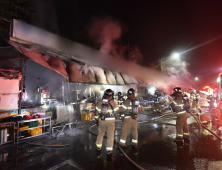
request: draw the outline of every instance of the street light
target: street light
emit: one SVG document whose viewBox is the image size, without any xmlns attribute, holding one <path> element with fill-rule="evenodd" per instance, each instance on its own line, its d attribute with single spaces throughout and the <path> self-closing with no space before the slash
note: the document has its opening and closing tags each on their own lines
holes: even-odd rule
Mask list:
<svg viewBox="0 0 222 170">
<path fill-rule="evenodd" d="M 179 59 L 180 55 L 179 53 L 175 53 L 171 56 L 175 59 Z"/>
<path fill-rule="evenodd" d="M 195 81 L 198 81 L 200 79 L 197 77 L 195 77 Z"/>
<path fill-rule="evenodd" d="M 220 75 L 217 79 L 218 84 L 221 80 Z"/>
<path fill-rule="evenodd" d="M 163 71 L 162 68 L 162 63 L 163 63 L 167 61 L 171 59 L 179 59 L 180 55 L 179 53 L 175 53 L 173 54 L 169 57 L 161 58 L 161 64 L 160 62 L 161 66 L 160 64 L 161 67 L 161 71 Z M 168 60 L 166 60 L 163 62 L 163 59 L 166 59 Z"/>
</svg>

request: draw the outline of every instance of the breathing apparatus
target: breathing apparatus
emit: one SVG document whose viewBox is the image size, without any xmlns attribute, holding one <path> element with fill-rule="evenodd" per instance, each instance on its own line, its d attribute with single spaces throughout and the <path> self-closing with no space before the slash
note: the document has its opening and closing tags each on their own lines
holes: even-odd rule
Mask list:
<svg viewBox="0 0 222 170">
<path fill-rule="evenodd" d="M 121 92 L 120 92 L 118 92 L 118 96 L 120 96 L 121 98 L 122 94 Z"/>
<path fill-rule="evenodd" d="M 172 93 L 171 96 L 173 97 L 177 97 L 182 96 L 182 91 L 180 87 L 176 87 L 173 89 L 174 91 L 173 95 Z"/>
<path fill-rule="evenodd" d="M 138 112 L 139 102 L 136 98 L 130 99 L 132 98 L 128 98 L 131 100 L 131 105 L 132 103 L 131 107 L 131 111 L 129 112 L 131 116 L 132 119 L 136 119 L 137 117 Z M 135 96 L 135 90 L 132 88 L 130 88 L 127 93 L 127 95 L 131 95 Z"/>
<path fill-rule="evenodd" d="M 99 116 L 101 120 L 105 120 L 106 116 L 107 117 L 113 116 L 112 115 L 114 111 L 112 106 L 109 102 L 111 99 L 112 101 L 113 91 L 111 89 L 107 89 L 104 93 L 104 98 L 102 100 L 102 106 L 101 111 L 99 115 Z M 112 109 L 112 113 L 110 114 L 108 114 L 108 105 L 110 105 Z"/>
<path fill-rule="evenodd" d="M 184 111 L 184 104 L 181 103 L 183 103 L 182 99 L 183 93 L 182 95 L 182 91 L 180 87 L 176 87 L 172 90 L 174 90 L 174 93 L 170 95 L 175 98 L 174 99 L 174 100 L 170 105 L 174 112 L 177 112 Z"/>
<path fill-rule="evenodd" d="M 158 92 L 158 90 L 155 90 L 154 94 L 154 98 L 153 99 L 155 103 L 159 103 L 160 101 L 161 92 Z"/>
<path fill-rule="evenodd" d="M 139 101 L 136 99 L 131 99 L 132 104 L 132 108 L 130 112 L 131 114 L 132 119 L 138 118 L 137 117 L 138 113 Z"/>
<path fill-rule="evenodd" d="M 198 102 L 200 99 L 200 95 L 199 94 L 195 94 L 195 96 L 193 100 Z"/>
<path fill-rule="evenodd" d="M 189 96 L 188 98 L 187 94 L 185 94 L 182 98 L 182 99 L 184 103 L 184 109 L 189 112 L 191 111 L 189 111 L 190 107 Z"/>
<path fill-rule="evenodd" d="M 124 100 L 123 96 L 121 92 L 118 92 L 118 101 L 117 99 L 118 105 L 122 105 Z"/>
</svg>

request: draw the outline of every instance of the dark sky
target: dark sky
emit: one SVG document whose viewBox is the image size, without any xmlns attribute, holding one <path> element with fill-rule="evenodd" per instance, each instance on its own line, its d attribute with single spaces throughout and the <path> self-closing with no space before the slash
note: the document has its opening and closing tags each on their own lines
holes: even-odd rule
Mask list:
<svg viewBox="0 0 222 170">
<path fill-rule="evenodd" d="M 95 16 L 110 16 L 119 21 L 124 27 L 122 35 L 118 43 L 126 46 L 129 40 L 130 45 L 138 45 L 144 57 L 143 63 L 157 62 L 160 58 L 167 57 L 174 51 L 180 52 L 204 43 L 216 38 L 218 39 L 208 44 L 186 53 L 182 54 L 182 59 L 189 63 L 189 70 L 192 74 L 193 77 L 198 76 L 201 80 L 195 83 L 200 86 L 209 85 L 216 85 L 216 77 L 222 67 L 221 63 L 222 57 L 222 40 L 221 36 L 222 30 L 222 0 L 209 0 L 117 0 L 43 0 L 39 0 L 34 2 L 38 16 L 37 20 L 45 20 L 50 23 L 50 22 L 54 22 L 52 30 L 66 37 L 71 37 L 77 34 L 87 36 L 87 32 L 89 25 L 90 19 Z"/>
</svg>

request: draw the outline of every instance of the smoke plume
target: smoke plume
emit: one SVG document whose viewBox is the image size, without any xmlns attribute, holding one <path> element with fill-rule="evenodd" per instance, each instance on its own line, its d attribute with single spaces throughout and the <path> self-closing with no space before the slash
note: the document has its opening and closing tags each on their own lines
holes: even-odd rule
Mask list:
<svg viewBox="0 0 222 170">
<path fill-rule="evenodd" d="M 92 19 L 92 24 L 89 30 L 89 35 L 97 38 L 98 43 L 102 44 L 101 45 L 100 51 L 106 53 L 110 53 L 113 45 L 113 41 L 120 38 L 122 31 L 122 29 L 119 22 L 114 20 L 110 17 L 100 18 L 96 17 Z"/>
<path fill-rule="evenodd" d="M 191 75 L 188 70 L 187 68 L 188 64 L 187 62 L 177 59 L 178 60 L 169 59 L 171 60 L 168 60 L 162 63 L 162 68 L 161 68 L 163 72 L 164 72 L 169 76 L 174 77 L 178 79 L 182 79 L 185 80 L 183 79 L 187 80 L 190 79 Z"/>
<path fill-rule="evenodd" d="M 120 22 L 116 20 L 112 19 L 112 17 L 102 17 L 104 18 L 98 17 L 94 17 L 93 19 L 92 17 L 92 22 L 90 27 L 89 30 L 89 35 L 97 40 L 97 42 L 100 46 L 100 52 L 107 54 L 110 54 L 123 59 L 136 63 L 140 63 L 143 57 L 143 56 L 138 46 L 128 47 L 124 45 L 119 45 L 115 44 L 115 40 L 118 40 L 121 36 L 123 28 Z"/>
</svg>

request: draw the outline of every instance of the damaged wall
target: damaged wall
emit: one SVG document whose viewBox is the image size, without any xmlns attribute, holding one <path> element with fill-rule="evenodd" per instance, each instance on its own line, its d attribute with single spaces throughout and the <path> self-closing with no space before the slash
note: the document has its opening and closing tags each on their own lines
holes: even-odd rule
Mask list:
<svg viewBox="0 0 222 170">
<path fill-rule="evenodd" d="M 35 92 L 37 91 L 37 87 L 40 86 L 40 89 L 49 89 L 50 91 L 50 96 L 51 98 L 55 98 L 59 101 L 63 100 L 62 99 L 61 92 L 62 85 L 62 81 L 65 81 L 65 78 L 61 75 L 52 70 L 34 62 L 28 59 L 27 58 L 26 65 L 26 73 L 25 88 L 27 93 L 28 99 L 24 102 L 29 103 L 35 103 Z M 18 69 L 20 65 L 20 60 L 10 60 L 10 62 L 8 61 L 1 61 L 0 64 L 0 68 L 16 68 Z"/>
</svg>

